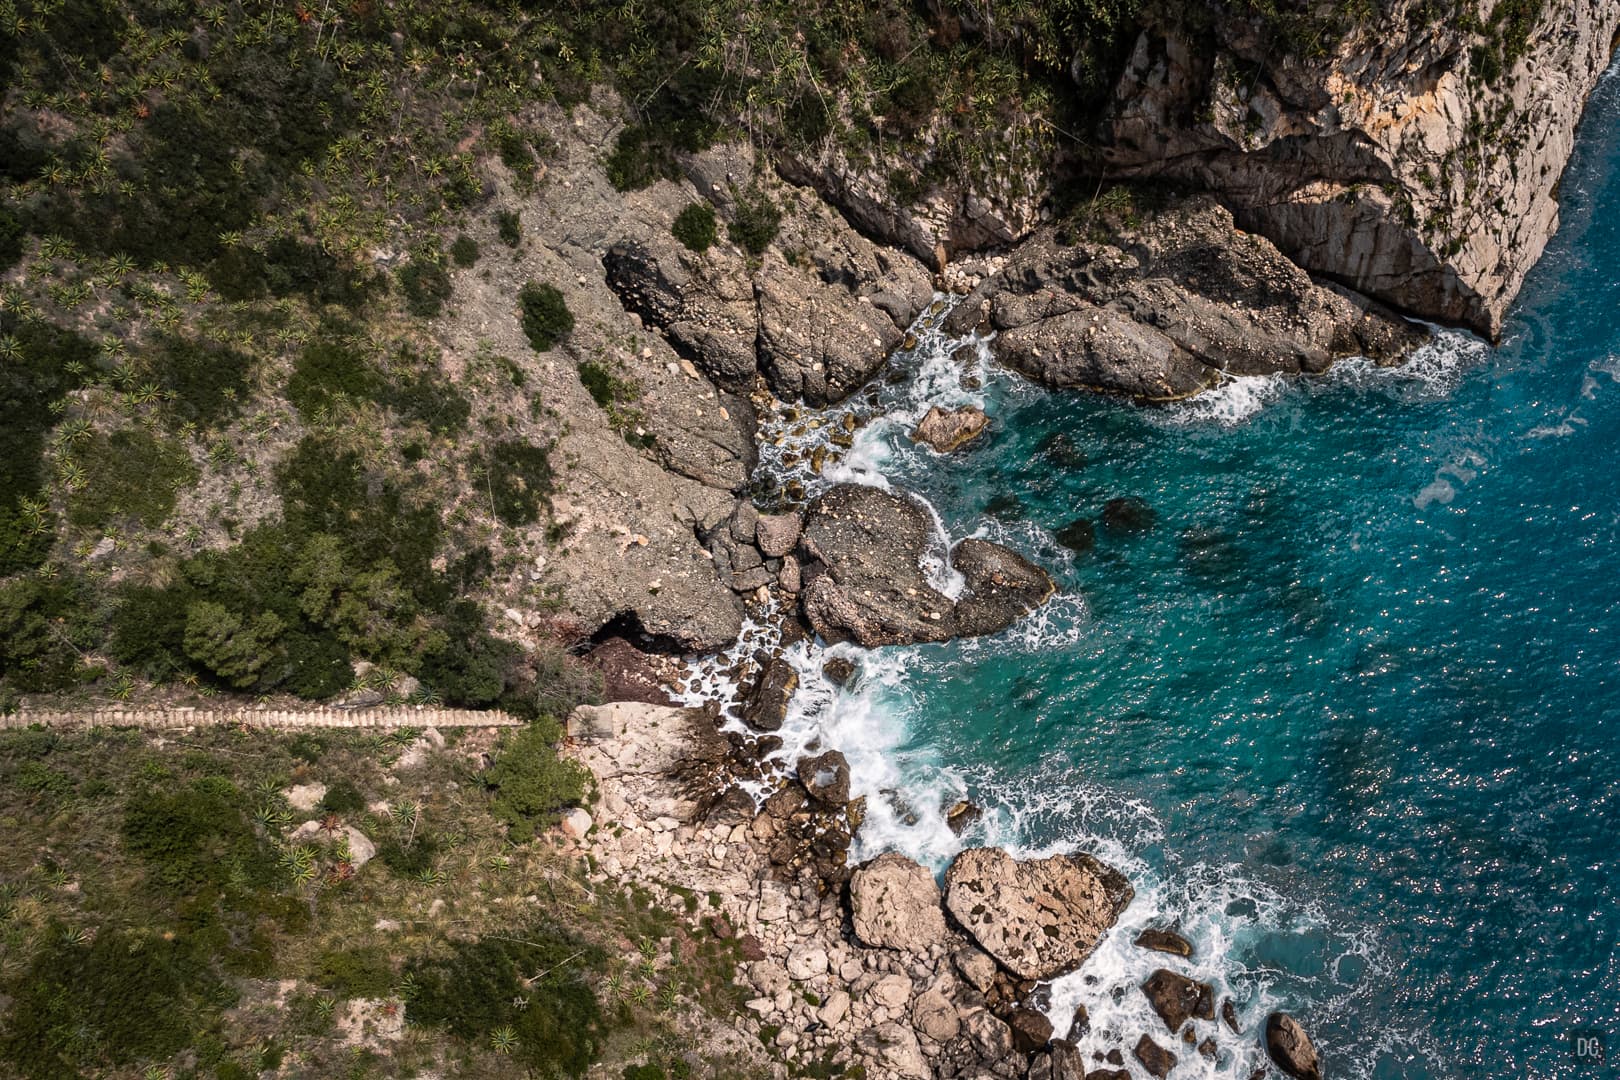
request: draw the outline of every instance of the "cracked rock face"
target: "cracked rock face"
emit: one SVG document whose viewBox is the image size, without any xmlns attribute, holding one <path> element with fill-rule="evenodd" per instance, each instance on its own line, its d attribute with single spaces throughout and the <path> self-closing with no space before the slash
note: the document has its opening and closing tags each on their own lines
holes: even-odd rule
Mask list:
<svg viewBox="0 0 1620 1080">
<path fill-rule="evenodd" d="M 855 871 L 850 882 L 850 904 L 854 929 L 857 937 L 867 946 L 893 949 L 903 953 L 926 955 L 932 946 L 945 940 L 946 930 L 939 889 L 932 875 L 926 868 L 898 853 L 888 852 Z"/>
<path fill-rule="evenodd" d="M 936 541 L 932 521 L 923 506 L 903 495 L 866 486 L 847 484 L 828 489 L 808 509 L 802 547 L 809 573 L 801 597 L 803 612 L 816 632 L 829 641 L 854 640 L 864 646 L 944 641 L 954 637 L 998 632 L 1047 600 L 1056 588 L 1046 573 L 1006 547 L 980 540 L 963 540 L 949 556 L 967 584 L 961 597 L 954 600 L 934 587 L 920 564 Z"/>
<path fill-rule="evenodd" d="M 1105 156 L 1113 172 L 1180 179 L 1217 192 L 1243 227 L 1262 233 L 1299 264 L 1403 309 L 1496 335 L 1504 312 L 1557 225 L 1556 185 L 1567 163 L 1584 103 L 1610 60 L 1620 9 L 1609 0 L 1561 0 L 1544 6 L 1519 58 L 1491 78 L 1485 35 L 1418 14 L 1419 0 L 1394 0 L 1322 59 L 1281 56 L 1256 21 L 1227 16 L 1190 28 L 1166 18 L 1142 32 L 1115 91 Z"/>
<path fill-rule="evenodd" d="M 1194 395 L 1214 385 L 1224 375 L 1300 374 L 1325 371 L 1335 359 L 1355 354 L 1393 363 L 1428 337 L 1425 331 L 1365 298 L 1314 280 L 1268 241 L 1235 228 L 1230 213 L 1205 196 L 1148 213 L 1136 227 L 1121 226 L 1106 242 L 1049 230 L 1014 252 L 1001 273 L 986 280 L 952 313 L 947 325 L 961 333 L 982 319 L 999 333 L 991 347 L 998 359 L 1036 381 L 1059 388 L 1098 390 L 1148 402 L 1169 402 Z"/>
<path fill-rule="evenodd" d="M 946 907 L 979 945 L 1013 975 L 1023 979 L 1049 979 L 1080 967 L 1134 896 L 1134 891 L 1122 874 L 1086 854 L 1059 855 L 1040 860 L 1018 861 L 1001 849 L 979 848 L 961 852 L 946 874 Z"/>
</svg>

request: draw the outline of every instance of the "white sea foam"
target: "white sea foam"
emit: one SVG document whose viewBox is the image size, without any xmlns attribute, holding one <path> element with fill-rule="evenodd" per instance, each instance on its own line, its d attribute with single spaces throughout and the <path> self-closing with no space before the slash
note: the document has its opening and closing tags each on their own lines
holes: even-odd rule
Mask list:
<svg viewBox="0 0 1620 1080">
<path fill-rule="evenodd" d="M 1491 352 L 1489 343 L 1466 331 L 1426 324 L 1433 333 L 1431 339 L 1416 349 L 1404 362 L 1394 365 L 1380 365 L 1364 357 L 1349 358 L 1336 363 L 1320 381 L 1327 387 L 1347 387 L 1385 392 L 1410 401 L 1443 400 L 1454 391 L 1467 373 L 1486 361 Z"/>
<path fill-rule="evenodd" d="M 1354 955 L 1375 972 L 1380 964 L 1373 944 L 1328 932 L 1320 914 L 1247 878 L 1241 867 L 1156 867 L 1142 854 L 1163 847 L 1166 830 L 1149 805 L 1076 772 L 1059 746 L 1030 768 L 1007 770 L 991 762 L 949 764 L 918 733 L 922 707 L 912 676 L 938 661 L 919 649 L 872 649 L 800 641 L 782 652 L 800 675 L 771 764 L 783 772 L 807 754 L 837 747 L 851 763 L 852 795 L 866 799 L 866 815 L 850 857 L 859 861 L 893 849 L 940 871 L 967 845 L 998 845 L 1023 858 L 1086 850 L 1125 871 L 1137 891 L 1133 902 L 1081 971 L 1052 984 L 1049 1013 L 1059 1034 L 1066 1032 L 1077 1005 L 1085 1005 L 1092 1025 L 1080 1042 L 1083 1055 L 1132 1046 L 1144 1031 L 1178 1052 L 1177 1077 L 1245 1078 L 1263 1062 L 1256 1031 L 1269 1009 L 1295 1004 L 1300 986 L 1285 986 L 1255 946 L 1271 936 L 1305 932 L 1325 937 L 1334 971 Z M 908 378 L 879 387 L 876 414 L 834 460 L 830 441 L 840 409 L 773 422 L 767 431 L 781 440 L 762 451 L 762 466 L 780 479 L 795 477 L 811 492 L 839 481 L 889 487 L 886 472 L 923 469 L 930 451 L 911 442 L 909 432 L 930 406 L 985 405 L 985 394 L 962 386 L 963 362 L 951 358 L 961 344 L 942 334 L 939 315 L 918 324 L 918 348 L 894 359 Z M 1245 1036 L 1216 1035 L 1221 1051 L 1213 1062 L 1185 1050 L 1155 1016 L 1138 986 L 1160 965 L 1210 983 L 1238 1008 Z M 1401 368 L 1380 368 L 1362 360 L 1338 366 L 1335 385 L 1443 395 L 1481 354 L 1483 343 L 1454 331 L 1445 331 Z M 959 656 L 1029 655 L 1072 646 L 1089 631 L 1090 615 L 1082 595 L 1061 593 L 1005 633 L 955 645 Z M 1171 423 L 1240 425 L 1284 394 L 1289 379 L 1232 378 L 1204 397 L 1164 411 Z M 757 649 L 780 643 L 769 612 L 750 621 L 736 647 L 701 662 L 678 695 L 686 703 L 735 698 L 732 669 Z M 976 532 L 1054 565 L 1073 556 L 1033 522 L 985 520 Z M 1465 454 L 1437 470 L 1418 503 L 1448 501 L 1481 463 Z M 1189 962 L 1136 948 L 1133 939 L 1147 927 L 1175 927 L 1195 944 Z M 951 536 L 930 504 L 937 532 L 926 567 L 935 586 L 956 596 L 961 578 L 944 565 Z M 1358 993 L 1325 976 L 1304 989 L 1320 1009 L 1351 1009 Z M 1379 1029 L 1357 1055 L 1416 1053 L 1417 1039 Z M 974 799 L 985 815 L 958 837 L 946 824 L 946 810 L 962 797 Z M 970 339 L 969 372 L 986 385 L 1000 376 L 982 340 Z M 853 661 L 857 674 L 842 688 L 827 680 L 822 667 L 834 656 Z M 829 460 L 818 477 L 807 467 L 811 449 L 828 445 Z M 1039 391 L 1016 379 L 998 399 Z M 1198 1022 L 1199 1037 L 1214 1033 L 1217 1022 Z M 1352 1065 L 1346 1075 L 1368 1076 L 1369 1067 Z M 741 726 L 733 708 L 727 726 Z"/>
<path fill-rule="evenodd" d="M 1231 428 L 1243 424 L 1282 396 L 1289 382 L 1283 375 L 1243 376 L 1223 375 L 1219 384 L 1192 398 L 1172 404 L 1155 414 L 1171 425 L 1215 425 Z"/>
</svg>

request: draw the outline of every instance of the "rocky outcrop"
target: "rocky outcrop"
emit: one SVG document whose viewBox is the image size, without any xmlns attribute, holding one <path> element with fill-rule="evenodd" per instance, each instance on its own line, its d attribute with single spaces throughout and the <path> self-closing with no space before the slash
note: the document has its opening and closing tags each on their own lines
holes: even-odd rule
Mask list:
<svg viewBox="0 0 1620 1080">
<path fill-rule="evenodd" d="M 1267 1051 L 1272 1060 L 1283 1073 L 1294 1080 L 1323 1080 L 1319 1056 L 1313 1043 L 1301 1026 L 1287 1013 L 1273 1012 L 1268 1016 L 1265 1029 L 1265 1039 Z"/>
<path fill-rule="evenodd" d="M 1056 587 L 1046 573 L 1009 549 L 985 541 L 963 540 L 951 551 L 950 562 L 966 581 L 962 595 L 954 600 L 933 586 L 921 565 L 937 541 L 932 521 L 923 506 L 902 495 L 867 486 L 846 484 L 830 488 L 808 507 L 802 546 L 809 578 L 800 598 L 805 617 L 814 630 L 828 641 L 854 640 L 864 646 L 944 641 L 956 636 L 997 633 L 1048 599 Z"/>
<path fill-rule="evenodd" d="M 850 907 L 854 932 L 861 942 L 871 947 L 892 949 L 904 953 L 923 955 L 945 938 L 946 929 L 939 890 L 932 873 L 912 860 L 893 852 L 879 856 L 854 872 L 850 884 Z"/>
<path fill-rule="evenodd" d="M 1176 178 L 1217 191 L 1243 227 L 1262 233 L 1299 264 L 1410 312 L 1496 334 L 1505 310 L 1557 225 L 1556 193 L 1585 100 L 1608 64 L 1620 18 L 1620 7 L 1606 0 L 1564 0 L 1535 7 L 1530 25 L 1496 17 L 1490 4 L 1464 4 L 1455 19 L 1435 20 L 1417 0 L 1398 0 L 1371 8 L 1357 29 L 1333 42 L 1326 57 L 1299 57 L 1267 31 L 1263 18 L 1227 11 L 1194 21 L 1186 7 L 1158 5 L 1162 16 L 1142 33 L 1116 87 L 1105 156 L 1113 173 Z"/>
<path fill-rule="evenodd" d="M 977 439 L 988 428 L 988 419 L 982 409 L 970 406 L 947 410 L 933 405 L 918 424 L 913 434 L 914 441 L 926 443 L 939 454 L 949 453 Z"/>
<path fill-rule="evenodd" d="M 569 716 L 565 731 L 576 744 L 576 758 L 600 780 L 614 780 L 646 818 L 667 817 L 683 823 L 693 821 L 727 784 L 726 762 L 732 750 L 729 741 L 718 732 L 714 716 L 709 710 L 621 702 L 597 706 L 580 706 Z"/>
<path fill-rule="evenodd" d="M 1363 355 L 1395 361 L 1424 338 L 1423 332 L 1382 307 L 1346 291 L 1315 281 L 1263 238 L 1236 230 L 1229 212 L 1206 196 L 1179 203 L 1100 239 L 1046 230 L 1014 252 L 1001 273 L 984 281 L 951 315 L 951 329 L 963 332 L 979 320 L 999 332 L 990 348 L 1001 361 L 1039 382 L 1055 387 L 1100 390 L 1151 403 L 1189 397 L 1213 385 L 1221 375 L 1321 372 L 1342 356 Z"/>
<path fill-rule="evenodd" d="M 773 657 L 766 661 L 743 701 L 742 717 L 748 725 L 758 731 L 773 732 L 780 729 L 785 720 L 792 697 L 799 683 L 798 673 L 787 661 L 779 657 Z"/>
<path fill-rule="evenodd" d="M 626 308 L 663 333 L 678 352 L 722 387 L 746 393 L 758 371 L 779 398 L 819 405 L 836 402 L 864 384 L 902 340 L 905 330 L 932 298 L 927 271 L 907 255 L 878 247 L 832 219 L 812 214 L 804 222 L 790 216 L 784 223 L 779 249 L 796 252 L 792 264 L 774 246 L 756 259 L 721 243 L 700 254 L 688 250 L 666 231 L 615 242 L 602 256 L 607 281 Z"/>
<path fill-rule="evenodd" d="M 1214 1020 L 1215 1014 L 1214 992 L 1212 987 L 1166 969 L 1161 968 L 1154 971 L 1141 987 L 1155 1012 L 1159 1015 L 1172 1035 L 1179 1033 L 1190 1019 Z"/>
<path fill-rule="evenodd" d="M 1135 894 L 1121 873 L 1084 854 L 1060 855 L 1041 860 L 1019 861 L 1000 849 L 981 848 L 962 851 L 946 873 L 946 908 L 988 954 L 1019 979 L 1048 979 L 1077 968 L 1094 949 Z"/>
<path fill-rule="evenodd" d="M 1162 952 L 1186 958 L 1191 957 L 1193 949 L 1191 942 L 1175 931 L 1155 928 L 1148 928 L 1139 933 L 1134 942 L 1137 947 L 1149 950 Z"/>
</svg>

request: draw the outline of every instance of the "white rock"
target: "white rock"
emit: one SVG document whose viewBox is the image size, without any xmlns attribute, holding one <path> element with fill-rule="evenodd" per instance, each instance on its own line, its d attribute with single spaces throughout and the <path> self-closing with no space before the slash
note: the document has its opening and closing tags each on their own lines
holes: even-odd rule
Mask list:
<svg viewBox="0 0 1620 1080">
<path fill-rule="evenodd" d="M 825 974 L 828 968 L 828 960 L 825 950 L 816 945 L 802 945 L 789 953 L 786 964 L 789 977 L 799 981 L 803 981 Z M 906 991 L 909 996 L 909 980 L 907 980 Z"/>
<path fill-rule="evenodd" d="M 327 786 L 319 782 L 299 785 L 286 789 L 283 793 L 290 807 L 295 810 L 307 812 L 314 810 L 327 793 Z"/>
<path fill-rule="evenodd" d="M 578 841 L 583 841 L 594 824 L 590 814 L 582 808 L 576 808 L 570 810 L 562 816 L 560 827 L 563 834 L 573 840 Z"/>
<path fill-rule="evenodd" d="M 870 996 L 878 1004 L 893 1010 L 902 1009 L 911 997 L 912 987 L 911 979 L 904 975 L 892 974 L 884 977 L 875 984 L 870 992 Z"/>
<path fill-rule="evenodd" d="M 344 832 L 347 837 L 350 857 L 349 862 L 357 870 L 361 868 L 376 855 L 376 848 L 374 843 L 357 829 L 352 826 L 344 826 Z"/>
<path fill-rule="evenodd" d="M 817 1014 L 819 1020 L 829 1028 L 837 1026 L 848 1014 L 851 1003 L 850 995 L 846 991 L 840 990 L 834 990 L 827 997 Z"/>
</svg>

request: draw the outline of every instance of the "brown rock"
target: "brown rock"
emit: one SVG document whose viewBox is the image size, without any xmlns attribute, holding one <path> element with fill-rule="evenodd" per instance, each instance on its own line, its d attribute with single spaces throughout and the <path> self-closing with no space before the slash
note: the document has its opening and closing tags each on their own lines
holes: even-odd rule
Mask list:
<svg viewBox="0 0 1620 1080">
<path fill-rule="evenodd" d="M 1133 942 L 1137 947 L 1167 953 L 1185 958 L 1192 956 L 1192 944 L 1185 938 L 1172 930 L 1150 928 L 1142 931 Z"/>
<path fill-rule="evenodd" d="M 1001 849 L 977 848 L 960 853 L 946 874 L 946 904 L 951 913 L 981 947 L 1015 975 L 1025 979 L 1048 979 L 1076 968 L 1088 957 L 1134 894 L 1123 875 L 1088 855 L 1060 855 L 1041 860 L 1017 861 Z"/>
<path fill-rule="evenodd" d="M 768 558 L 779 558 L 789 555 L 797 545 L 803 526 L 802 517 L 796 513 L 774 515 L 759 515 L 756 526 L 756 543 L 761 553 Z"/>
<path fill-rule="evenodd" d="M 823 673 L 828 680 L 841 687 L 846 686 L 854 675 L 855 667 L 853 663 L 844 657 L 834 657 L 827 660 L 823 666 Z"/>
<path fill-rule="evenodd" d="M 602 701 L 607 702 L 629 701 L 666 706 L 675 704 L 646 655 L 622 638 L 615 637 L 607 640 L 590 651 L 584 658 L 586 664 L 598 671 L 602 677 Z"/>
<path fill-rule="evenodd" d="M 949 411 L 933 405 L 913 433 L 913 440 L 927 444 L 940 453 L 949 453 L 978 438 L 988 428 L 988 419 L 983 410 L 971 405 Z"/>
<path fill-rule="evenodd" d="M 1032 1053 L 1045 1047 L 1053 1036 L 1053 1027 L 1048 1018 L 1036 1010 L 1020 1007 L 1010 1011 L 1005 1018 L 1012 1032 L 1014 1048 L 1021 1053 Z"/>
<path fill-rule="evenodd" d="M 1223 999 L 1220 1010 L 1220 1014 L 1223 1020 L 1234 1034 L 1241 1034 L 1237 1012 L 1231 998 Z"/>
<path fill-rule="evenodd" d="M 743 702 L 743 719 L 750 726 L 759 731 L 776 731 L 782 727 L 793 694 L 798 686 L 799 679 L 797 671 L 784 659 L 772 658 L 765 665 Z"/>
<path fill-rule="evenodd" d="M 1176 1055 L 1155 1043 L 1148 1035 L 1142 1035 L 1133 1052 L 1136 1058 L 1151 1075 L 1161 1080 L 1166 1077 L 1177 1061 Z"/>
<path fill-rule="evenodd" d="M 980 807 L 968 800 L 959 800 L 946 811 L 946 822 L 952 833 L 959 836 L 972 824 L 982 818 L 983 812 Z"/>
<path fill-rule="evenodd" d="M 1273 1011 L 1267 1018 L 1265 1033 L 1267 1052 L 1279 1069 L 1294 1080 L 1322 1080 L 1320 1061 L 1315 1047 L 1303 1028 L 1288 1014 Z"/>
<path fill-rule="evenodd" d="M 1178 1032 L 1190 1018 L 1212 1020 L 1215 1014 L 1213 989 L 1207 984 L 1197 982 L 1183 975 L 1161 968 L 1152 973 L 1141 987 L 1155 1011 L 1162 1019 L 1171 1033 Z"/>
<path fill-rule="evenodd" d="M 827 808 L 841 808 L 849 801 L 850 773 L 846 758 L 840 751 L 830 750 L 814 757 L 801 758 L 797 764 L 796 771 L 800 781 L 813 800 Z"/>
</svg>

